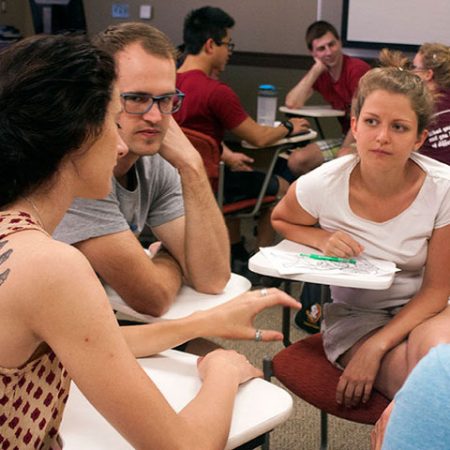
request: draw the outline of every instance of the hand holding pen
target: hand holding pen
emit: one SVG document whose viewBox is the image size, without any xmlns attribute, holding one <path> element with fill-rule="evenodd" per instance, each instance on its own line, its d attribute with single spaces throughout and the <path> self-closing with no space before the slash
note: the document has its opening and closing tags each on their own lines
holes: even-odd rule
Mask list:
<svg viewBox="0 0 450 450">
<path fill-rule="evenodd" d="M 361 254 L 364 249 L 364 247 L 360 244 L 352 237 L 348 234 L 342 231 L 338 231 L 334 232 L 330 232 L 320 249 L 325 256 L 335 257 L 349 259 L 353 258 Z"/>
</svg>

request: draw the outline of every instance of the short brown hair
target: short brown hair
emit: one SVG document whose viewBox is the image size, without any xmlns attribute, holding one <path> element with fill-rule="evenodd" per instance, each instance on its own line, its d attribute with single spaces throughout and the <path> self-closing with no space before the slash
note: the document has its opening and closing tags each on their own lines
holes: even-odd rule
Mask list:
<svg viewBox="0 0 450 450">
<path fill-rule="evenodd" d="M 173 45 L 167 36 L 155 27 L 139 22 L 127 22 L 109 26 L 103 31 L 94 36 L 93 40 L 96 45 L 113 56 L 118 52 L 123 50 L 127 46 L 136 42 L 140 43 L 145 50 L 150 54 L 166 59 L 171 59 L 176 61 L 177 53 Z"/>
<path fill-rule="evenodd" d="M 338 40 L 340 40 L 339 34 L 334 26 L 328 22 L 324 21 L 316 21 L 310 25 L 307 29 L 305 36 L 306 43 L 309 50 L 312 51 L 312 44 L 314 40 L 320 38 L 329 32 Z"/>
</svg>

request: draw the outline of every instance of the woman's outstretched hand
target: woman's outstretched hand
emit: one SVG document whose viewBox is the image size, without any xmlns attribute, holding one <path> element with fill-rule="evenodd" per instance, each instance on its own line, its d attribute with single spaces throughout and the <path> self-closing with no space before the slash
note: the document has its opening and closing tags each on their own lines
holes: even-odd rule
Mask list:
<svg viewBox="0 0 450 450">
<path fill-rule="evenodd" d="M 219 337 L 229 339 L 254 339 L 264 341 L 282 340 L 283 336 L 280 331 L 270 330 L 256 330 L 253 324 L 254 319 L 257 314 L 267 308 L 278 306 L 285 306 L 300 310 L 301 306 L 299 302 L 279 289 L 271 288 L 264 288 L 259 290 L 250 291 L 235 298 L 223 304 L 205 311 L 200 311 L 193 314 L 201 315 L 204 321 L 206 330 L 205 336 L 212 337 Z"/>
</svg>

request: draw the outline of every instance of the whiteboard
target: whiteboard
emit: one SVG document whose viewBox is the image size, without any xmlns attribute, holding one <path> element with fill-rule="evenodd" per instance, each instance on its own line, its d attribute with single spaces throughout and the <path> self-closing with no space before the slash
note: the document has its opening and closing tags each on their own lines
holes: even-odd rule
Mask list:
<svg viewBox="0 0 450 450">
<path fill-rule="evenodd" d="M 438 42 L 450 45 L 450 0 L 344 0 L 343 7 L 342 37 L 344 45 L 352 47 L 375 48 L 380 48 L 384 46 L 397 47 L 408 49 L 420 45 L 425 42 Z"/>
</svg>

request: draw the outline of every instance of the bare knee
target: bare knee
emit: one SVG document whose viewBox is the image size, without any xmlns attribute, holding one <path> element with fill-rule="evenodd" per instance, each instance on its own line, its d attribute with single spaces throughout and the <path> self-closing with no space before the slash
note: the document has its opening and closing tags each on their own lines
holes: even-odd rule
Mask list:
<svg viewBox="0 0 450 450">
<path fill-rule="evenodd" d="M 408 365 L 410 370 L 428 353 L 431 348 L 443 343 L 450 343 L 450 321 L 436 321 L 431 319 L 414 328 L 408 336 Z"/>
<path fill-rule="evenodd" d="M 289 156 L 288 163 L 288 168 L 294 175 L 299 176 L 306 173 L 322 164 L 324 160 L 321 152 L 319 148 L 316 144 L 310 144 L 302 148 L 295 151 Z"/>
</svg>

